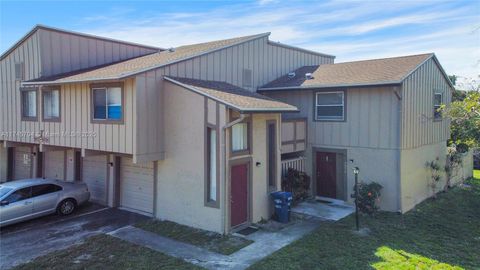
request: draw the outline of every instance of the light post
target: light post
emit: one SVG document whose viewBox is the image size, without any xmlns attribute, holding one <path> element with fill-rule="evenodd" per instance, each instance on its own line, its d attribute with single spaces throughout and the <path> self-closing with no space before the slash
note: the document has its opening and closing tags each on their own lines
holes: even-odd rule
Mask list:
<svg viewBox="0 0 480 270">
<path fill-rule="evenodd" d="M 355 214 L 356 226 L 356 230 L 359 231 L 359 222 L 358 205 L 358 197 L 359 193 L 358 186 L 358 179 L 359 169 L 358 167 L 354 167 L 353 170 L 353 172 L 355 176 Z"/>
</svg>

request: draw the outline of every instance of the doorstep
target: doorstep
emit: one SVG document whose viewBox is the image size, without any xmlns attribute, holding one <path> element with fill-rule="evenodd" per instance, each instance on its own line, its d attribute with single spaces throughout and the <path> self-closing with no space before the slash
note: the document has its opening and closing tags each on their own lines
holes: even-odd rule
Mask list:
<svg viewBox="0 0 480 270">
<path fill-rule="evenodd" d="M 300 216 L 308 216 L 318 218 L 324 220 L 337 221 L 351 214 L 355 211 L 355 208 L 351 205 L 343 201 L 335 200 L 326 201 L 324 200 L 308 200 L 310 201 L 305 201 L 298 204 L 291 209 L 292 214 Z"/>
</svg>

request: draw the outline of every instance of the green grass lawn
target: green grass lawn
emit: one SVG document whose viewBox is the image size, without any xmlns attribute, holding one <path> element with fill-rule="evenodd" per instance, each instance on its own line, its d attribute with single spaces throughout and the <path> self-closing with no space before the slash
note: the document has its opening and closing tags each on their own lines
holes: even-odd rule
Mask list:
<svg viewBox="0 0 480 270">
<path fill-rule="evenodd" d="M 375 269 L 480 269 L 480 171 L 475 171 L 476 179 L 467 180 L 468 187 L 457 187 L 443 194 L 439 194 L 436 200 L 430 199 L 422 203 L 415 209 L 403 215 L 381 212 L 375 217 L 361 217 L 361 225 L 369 230 L 366 236 L 354 233 L 354 215 L 335 223 L 331 222 L 322 224 L 317 230 L 252 266 L 250 269 Z"/>
<path fill-rule="evenodd" d="M 63 250 L 51 253 L 36 259 L 26 264 L 20 265 L 13 269 L 18 270 L 55 269 L 61 270 L 68 269 L 100 269 L 105 270 L 136 269 L 163 269 L 167 270 L 186 269 L 202 269 L 179 259 L 171 257 L 159 252 L 121 240 L 111 236 L 105 235 L 99 235 L 88 238 L 83 244 L 73 246 Z"/>
<path fill-rule="evenodd" d="M 231 254 L 252 243 L 250 240 L 239 237 L 228 235 L 224 235 L 193 228 L 168 221 L 161 221 L 152 219 L 138 223 L 135 226 L 142 229 L 156 233 L 162 236 L 171 238 L 183 242 L 198 246 L 209 250 L 215 252 L 227 255 Z"/>
</svg>

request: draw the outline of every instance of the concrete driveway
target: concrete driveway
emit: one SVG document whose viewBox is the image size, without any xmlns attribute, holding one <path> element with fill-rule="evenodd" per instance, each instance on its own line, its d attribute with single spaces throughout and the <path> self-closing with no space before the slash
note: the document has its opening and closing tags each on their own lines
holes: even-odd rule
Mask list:
<svg viewBox="0 0 480 270">
<path fill-rule="evenodd" d="M 149 217 L 126 211 L 117 209 L 107 208 L 91 203 L 78 209 L 78 211 L 71 216 L 63 217 L 52 215 L 37 219 L 1 228 L 0 235 L 0 269 L 7 269 L 53 251 L 63 249 L 74 244 L 82 242 L 87 237 L 97 234 L 110 232 L 125 226 L 134 224 Z"/>
</svg>

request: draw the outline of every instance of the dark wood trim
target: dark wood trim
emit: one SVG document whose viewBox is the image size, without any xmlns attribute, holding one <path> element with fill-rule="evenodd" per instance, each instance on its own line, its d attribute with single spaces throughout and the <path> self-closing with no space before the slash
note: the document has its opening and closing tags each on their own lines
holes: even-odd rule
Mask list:
<svg viewBox="0 0 480 270">
<path fill-rule="evenodd" d="M 37 157 L 37 166 L 36 177 L 39 178 L 44 178 L 44 152 L 39 152 L 37 148 L 36 159 Z"/>
<path fill-rule="evenodd" d="M 114 191 L 113 202 L 112 202 L 114 207 L 118 207 L 121 206 L 120 198 L 121 194 L 121 168 L 122 158 L 119 156 L 114 156 Z M 107 205 L 108 203 L 108 195 L 107 197 Z M 107 168 L 110 169 L 108 164 Z M 108 182 L 107 184 L 107 189 L 108 187 Z"/>
<path fill-rule="evenodd" d="M 215 125 L 208 123 L 208 98 L 204 97 L 204 121 L 205 125 L 204 140 L 204 205 L 208 207 L 220 208 L 220 184 L 219 178 L 220 176 L 219 169 L 220 164 L 219 153 L 219 106 L 218 102 L 215 102 L 216 118 Z M 210 161 L 209 157 L 210 149 L 210 141 L 209 130 L 216 133 L 216 173 L 215 171 L 216 179 L 216 200 L 214 201 L 209 200 L 210 190 Z"/>
<path fill-rule="evenodd" d="M 229 191 L 228 196 L 226 196 L 228 210 L 228 227 L 232 230 L 239 230 L 246 227 L 250 225 L 252 221 L 253 207 L 253 183 L 252 185 L 253 177 L 253 170 L 252 165 L 253 161 L 252 157 L 245 157 L 241 158 L 235 159 L 229 161 L 229 174 L 228 178 L 229 184 Z M 247 189 L 248 193 L 247 206 L 247 222 L 243 224 L 240 224 L 234 227 L 231 226 L 231 193 L 232 195 L 231 186 L 232 188 L 231 181 L 232 180 L 231 175 L 232 167 L 236 165 L 241 165 L 243 164 L 247 164 L 248 171 L 247 175 L 249 179 L 247 181 L 247 185 L 248 185 Z"/>
<path fill-rule="evenodd" d="M 158 191 L 157 193 L 158 185 L 158 161 L 154 161 L 153 164 L 153 206 L 152 210 L 153 212 L 153 216 L 156 217 L 157 215 L 157 201 Z"/>
<path fill-rule="evenodd" d="M 347 122 L 347 93 L 346 89 L 327 89 L 329 88 L 325 89 L 313 91 L 313 116 L 312 121 L 315 122 Z M 341 120 L 333 120 L 317 119 L 317 110 L 316 106 L 317 98 L 317 93 L 327 93 L 330 92 L 343 92 L 343 119 Z"/>
<path fill-rule="evenodd" d="M 269 131 L 270 125 L 274 124 L 275 136 L 275 140 L 274 147 L 275 157 L 277 156 L 278 150 L 278 129 L 277 120 L 276 120 L 271 119 L 266 121 L 266 150 L 267 156 L 266 161 L 267 183 L 267 192 L 269 192 L 273 191 L 277 189 L 277 168 L 278 170 L 277 158 L 275 158 L 275 161 L 273 165 L 274 167 L 274 178 L 275 184 L 272 186 L 270 182 L 270 168 L 269 159 L 270 147 L 269 149 L 270 142 Z"/>
<path fill-rule="evenodd" d="M 101 124 L 117 124 L 122 125 L 124 124 L 125 114 L 125 99 L 124 86 L 124 82 L 113 82 L 109 83 L 94 83 L 90 84 L 90 123 Z M 98 119 L 94 119 L 94 101 L 93 90 L 95 89 L 108 88 L 110 87 L 119 87 L 121 90 L 121 100 L 122 112 L 121 119 L 119 120 L 111 120 L 107 119 L 105 120 Z M 108 111 L 106 111 L 106 115 L 108 115 Z"/>
<path fill-rule="evenodd" d="M 13 147 L 7 147 L 7 181 L 10 181 L 14 180 L 15 175 L 15 148 Z"/>
<path fill-rule="evenodd" d="M 42 87 L 41 90 L 41 118 L 43 122 L 61 122 L 61 118 L 62 114 L 61 115 L 62 105 L 61 103 L 62 99 L 61 86 L 49 86 L 47 87 Z M 45 116 L 45 105 L 44 107 L 45 101 L 45 93 L 48 92 L 55 91 L 56 89 L 59 93 L 59 116 L 54 118 L 50 118 L 46 119 Z"/>
<path fill-rule="evenodd" d="M 81 151 L 79 150 L 75 150 L 74 153 L 74 181 L 82 181 L 83 179 L 83 159 L 81 156 Z"/>
<path fill-rule="evenodd" d="M 37 122 L 39 118 L 38 113 L 39 115 L 39 92 L 38 87 L 21 87 L 20 90 L 20 99 L 21 117 L 21 121 L 32 121 Z M 29 92 L 31 91 L 35 91 L 36 95 L 36 108 L 35 117 L 28 117 L 24 116 L 24 98 L 23 93 L 25 92 Z"/>
<path fill-rule="evenodd" d="M 253 134 L 252 127 L 253 116 L 254 115 L 250 114 L 240 123 L 246 123 L 247 125 L 247 149 L 244 150 L 234 151 L 232 149 L 233 136 L 232 127 L 229 128 L 230 132 L 229 141 L 229 151 L 230 157 L 234 157 L 247 155 L 251 155 L 253 146 L 252 140 L 253 138 L 252 132 Z M 240 117 L 235 117 L 232 115 L 232 111 L 230 111 L 229 122 L 234 121 L 234 120 L 239 118 Z"/>
</svg>

